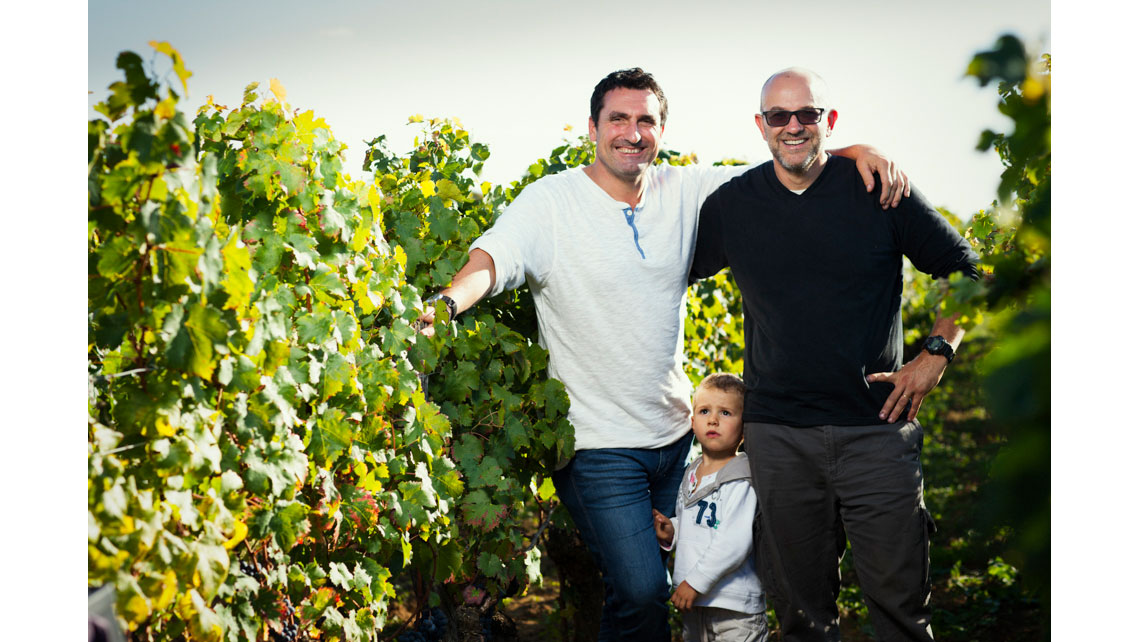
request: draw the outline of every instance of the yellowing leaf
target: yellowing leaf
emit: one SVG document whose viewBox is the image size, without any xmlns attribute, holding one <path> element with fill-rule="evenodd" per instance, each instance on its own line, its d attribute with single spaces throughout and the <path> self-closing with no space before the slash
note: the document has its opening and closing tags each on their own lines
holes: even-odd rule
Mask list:
<svg viewBox="0 0 1140 642">
<path fill-rule="evenodd" d="M 378 293 L 369 291 L 367 284 L 361 280 L 352 285 L 352 291 L 354 300 L 360 307 L 364 314 L 370 314 L 383 304 L 383 297 Z"/>
<path fill-rule="evenodd" d="M 183 59 L 180 53 L 165 41 L 160 42 L 151 40 L 148 44 L 159 52 L 170 56 L 173 62 L 173 69 L 181 82 L 184 94 L 188 92 L 186 81 L 193 73 L 185 68 Z"/>
<path fill-rule="evenodd" d="M 127 620 L 132 630 L 150 615 L 151 610 L 147 600 L 140 595 L 136 594 L 129 597 L 123 609 L 123 615 Z"/>
<path fill-rule="evenodd" d="M 394 256 L 397 262 L 400 266 L 402 270 L 406 270 L 407 256 L 405 251 L 402 246 L 397 245 L 394 250 Z"/>
<path fill-rule="evenodd" d="M 315 130 L 319 128 L 327 128 L 328 127 L 324 120 L 320 118 L 315 118 L 315 114 L 312 110 L 308 110 L 297 115 L 293 118 L 292 123 L 296 128 L 299 141 L 306 145 L 312 145 L 315 139 Z"/>
<path fill-rule="evenodd" d="M 223 547 L 227 550 L 230 550 L 242 541 L 244 540 L 248 533 L 248 527 L 245 522 L 236 519 L 234 526 L 234 533 L 232 537 L 223 543 Z"/>
<path fill-rule="evenodd" d="M 421 191 L 425 197 L 430 197 L 436 193 L 435 184 L 431 179 L 426 179 L 418 183 Z"/>
<path fill-rule="evenodd" d="M 270 78 L 270 89 L 279 101 L 284 102 L 286 95 L 286 90 L 277 78 Z"/>
<path fill-rule="evenodd" d="M 133 518 L 129 515 L 123 515 L 118 522 L 109 523 L 103 526 L 103 533 L 106 535 L 118 536 L 130 534 L 135 531 L 135 523 Z"/>
<path fill-rule="evenodd" d="M 240 314 L 244 312 L 248 305 L 249 299 L 254 289 L 254 284 L 250 277 L 251 261 L 250 252 L 241 242 L 239 236 L 235 234 L 222 252 L 225 275 L 223 282 L 228 295 L 223 307 L 227 309 L 234 309 Z"/>
<path fill-rule="evenodd" d="M 361 488 L 370 492 L 379 492 L 384 490 L 385 488 L 384 484 L 380 481 L 376 479 L 374 473 L 371 473 L 359 481 Z"/>
<path fill-rule="evenodd" d="M 158 103 L 154 112 L 157 118 L 167 120 L 173 117 L 176 113 L 175 103 L 172 99 L 168 98 Z"/>
<path fill-rule="evenodd" d="M 200 604 L 202 600 L 195 590 L 190 590 L 179 597 L 176 604 L 176 612 L 179 617 L 184 620 L 188 620 L 192 618 L 196 611 L 196 602 Z"/>
<path fill-rule="evenodd" d="M 405 536 L 400 540 L 402 553 L 403 553 L 403 562 L 402 567 L 406 568 L 410 564 L 412 557 L 412 545 L 405 532 Z"/>
<path fill-rule="evenodd" d="M 422 114 L 416 114 L 409 117 L 409 123 L 421 123 L 425 120 Z"/>
<path fill-rule="evenodd" d="M 467 201 L 466 200 L 465 196 L 460 190 L 458 186 L 453 182 L 446 179 L 441 179 L 438 184 L 438 192 L 441 198 L 450 199 L 461 202 Z"/>
<path fill-rule="evenodd" d="M 538 491 L 540 499 L 543 501 L 547 501 L 554 495 L 555 491 L 551 478 L 544 478 L 543 482 Z"/>
<path fill-rule="evenodd" d="M 165 180 L 160 179 L 152 182 L 148 196 L 149 200 L 161 202 L 167 199 L 168 191 Z"/>
<path fill-rule="evenodd" d="M 175 428 L 169 424 L 165 416 L 159 415 L 156 420 L 155 427 L 157 432 L 164 437 L 173 437 L 176 431 Z"/>
<path fill-rule="evenodd" d="M 196 590 L 191 589 L 180 597 L 176 604 L 176 612 L 181 619 L 190 624 L 191 632 L 190 639 L 212 642 L 220 642 L 224 636 L 220 617 L 210 609 L 205 600 L 200 596 Z"/>
<path fill-rule="evenodd" d="M 1035 102 L 1045 93 L 1047 85 L 1038 78 L 1033 76 L 1029 76 L 1024 80 L 1022 88 L 1022 94 L 1024 99 L 1029 102 Z"/>
<path fill-rule="evenodd" d="M 162 589 L 161 594 L 154 600 L 154 605 L 157 610 L 161 610 L 166 608 L 177 594 L 178 583 L 177 576 L 173 570 L 167 569 L 162 579 Z"/>
<path fill-rule="evenodd" d="M 380 195 L 375 186 L 375 184 L 369 187 L 367 194 L 367 199 L 374 216 L 379 217 L 381 214 L 380 209 Z"/>
</svg>

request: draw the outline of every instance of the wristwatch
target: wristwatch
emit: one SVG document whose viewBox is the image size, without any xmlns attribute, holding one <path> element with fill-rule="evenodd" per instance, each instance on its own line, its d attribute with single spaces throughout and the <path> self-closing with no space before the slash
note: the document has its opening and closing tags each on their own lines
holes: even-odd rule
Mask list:
<svg viewBox="0 0 1140 642">
<path fill-rule="evenodd" d="M 453 321 L 457 315 L 457 306 L 454 300 L 450 297 L 443 294 L 437 293 L 424 300 L 424 303 L 428 305 L 432 304 L 437 301 L 441 300 L 446 304 L 449 315 L 449 322 Z"/>
<path fill-rule="evenodd" d="M 939 355 L 945 357 L 948 363 L 953 361 L 955 354 L 954 350 L 948 342 L 941 336 L 937 335 L 926 338 L 923 348 L 932 355 Z"/>
</svg>

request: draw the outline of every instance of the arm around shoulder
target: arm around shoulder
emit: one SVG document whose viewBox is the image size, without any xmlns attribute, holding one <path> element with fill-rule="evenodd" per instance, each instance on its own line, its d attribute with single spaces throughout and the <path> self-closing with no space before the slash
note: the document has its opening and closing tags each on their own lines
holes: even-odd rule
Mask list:
<svg viewBox="0 0 1140 642">
<path fill-rule="evenodd" d="M 828 151 L 833 154 L 854 160 L 858 171 L 864 181 L 868 193 L 874 189 L 874 173 L 879 175 L 882 187 L 879 197 L 879 202 L 883 209 L 898 207 L 903 197 L 912 195 L 907 175 L 889 158 L 873 147 L 866 145 L 857 144 L 846 147 Z"/>
<path fill-rule="evenodd" d="M 689 284 L 714 275 L 728 265 L 724 250 L 721 220 L 721 194 L 719 190 L 708 197 L 702 205 L 700 211 L 694 248 L 688 279 Z"/>
</svg>

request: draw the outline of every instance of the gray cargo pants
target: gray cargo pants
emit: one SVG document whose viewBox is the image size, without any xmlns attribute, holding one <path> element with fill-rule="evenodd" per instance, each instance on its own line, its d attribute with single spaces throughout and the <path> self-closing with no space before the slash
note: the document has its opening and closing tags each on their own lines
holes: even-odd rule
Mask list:
<svg viewBox="0 0 1140 642">
<path fill-rule="evenodd" d="M 924 505 L 921 457 L 923 430 L 917 421 L 882 425 L 794 427 L 762 423 L 745 423 L 744 447 L 749 459 L 759 504 L 755 544 L 758 574 L 779 621 L 783 640 L 790 642 L 839 641 L 837 600 L 840 586 L 839 563 L 850 538 L 855 570 L 879 641 L 932 640 L 930 611 L 929 538 L 935 526 Z"/>
</svg>

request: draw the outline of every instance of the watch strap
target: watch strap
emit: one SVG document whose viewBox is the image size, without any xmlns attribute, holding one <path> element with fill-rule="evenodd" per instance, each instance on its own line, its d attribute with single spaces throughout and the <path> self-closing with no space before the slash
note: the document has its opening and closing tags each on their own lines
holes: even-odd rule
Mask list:
<svg viewBox="0 0 1140 642">
<path fill-rule="evenodd" d="M 931 354 L 945 357 L 948 363 L 952 362 L 955 356 L 955 352 L 952 346 L 940 335 L 936 335 L 927 338 L 924 343 L 923 348 Z"/>
</svg>

